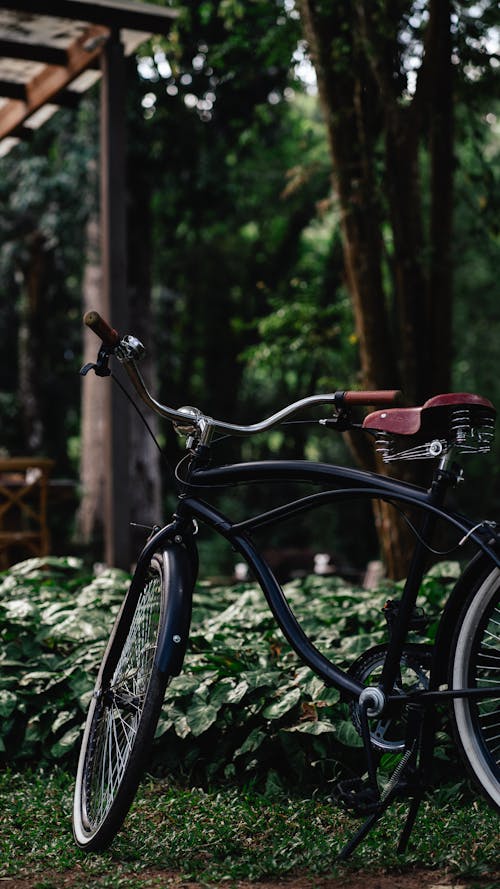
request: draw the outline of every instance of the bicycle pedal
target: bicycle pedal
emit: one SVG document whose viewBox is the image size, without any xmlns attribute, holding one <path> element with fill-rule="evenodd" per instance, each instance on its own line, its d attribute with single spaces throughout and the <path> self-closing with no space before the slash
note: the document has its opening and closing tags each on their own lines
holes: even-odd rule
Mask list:
<svg viewBox="0 0 500 889">
<path fill-rule="evenodd" d="M 409 619 L 408 628 L 421 633 L 425 630 L 430 620 L 422 608 L 415 606 Z M 381 610 L 385 617 L 390 631 L 391 631 L 398 618 L 400 603 L 399 599 L 396 600 L 388 599 Z"/>
<path fill-rule="evenodd" d="M 340 781 L 337 783 L 333 795 L 334 801 L 345 810 L 356 817 L 362 817 L 372 814 L 377 811 L 381 803 L 380 796 L 377 790 L 365 782 L 363 779 L 357 778 Z"/>
</svg>

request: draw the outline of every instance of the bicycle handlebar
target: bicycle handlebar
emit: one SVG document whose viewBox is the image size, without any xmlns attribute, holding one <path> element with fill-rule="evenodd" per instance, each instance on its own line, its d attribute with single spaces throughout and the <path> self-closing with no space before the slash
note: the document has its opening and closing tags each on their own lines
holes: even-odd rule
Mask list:
<svg viewBox="0 0 500 889">
<path fill-rule="evenodd" d="M 402 395 L 401 390 L 350 390 L 343 393 L 343 402 L 345 405 L 362 406 L 377 406 L 384 407 L 398 402 Z"/>
<path fill-rule="evenodd" d="M 143 350 L 142 345 L 132 337 L 121 338 L 117 331 L 113 328 L 95 311 L 89 311 L 84 316 L 84 322 L 102 341 L 107 348 L 117 353 L 134 387 L 145 404 L 158 414 L 172 421 L 179 431 L 186 434 L 191 434 L 198 430 L 203 442 L 207 443 L 215 430 L 238 436 L 247 436 L 269 430 L 297 412 L 306 408 L 320 405 L 333 404 L 339 409 L 345 406 L 387 406 L 396 402 L 402 394 L 399 390 L 338 391 L 326 394 L 309 396 L 289 405 L 262 421 L 248 426 L 233 424 L 211 418 L 195 408 L 183 408 L 176 410 L 160 403 L 151 395 L 137 367 L 134 352 L 138 346 Z"/>
<path fill-rule="evenodd" d="M 100 316 L 98 312 L 92 310 L 85 313 L 83 318 L 84 324 L 92 330 L 101 340 L 105 346 L 112 349 L 118 346 L 121 338 L 118 332 L 113 328 Z"/>
</svg>

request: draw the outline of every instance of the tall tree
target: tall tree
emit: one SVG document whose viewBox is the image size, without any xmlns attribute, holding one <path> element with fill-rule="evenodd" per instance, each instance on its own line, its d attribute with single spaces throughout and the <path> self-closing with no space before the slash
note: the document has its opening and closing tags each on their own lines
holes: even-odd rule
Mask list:
<svg viewBox="0 0 500 889">
<path fill-rule="evenodd" d="M 409 22 L 412 3 L 366 2 L 326 4 L 315 0 L 301 0 L 302 21 L 317 74 L 320 97 L 326 120 L 341 218 L 346 275 L 355 310 L 356 327 L 359 338 L 362 382 L 367 388 L 382 388 L 399 381 L 409 399 L 416 402 L 449 385 L 450 364 L 451 288 L 450 247 L 452 207 L 453 142 L 451 34 L 451 4 L 446 0 L 430 0 L 422 48 L 423 54 L 413 90 L 409 92 L 405 39 L 416 39 Z M 422 146 L 426 148 L 430 171 L 427 176 L 421 168 Z"/>
<path fill-rule="evenodd" d="M 452 290 L 453 139 L 456 66 L 454 35 L 461 34 L 455 6 L 448 0 L 430 0 L 418 3 L 405 0 L 388 0 L 327 3 L 322 0 L 299 0 L 304 33 L 316 71 L 320 99 L 327 128 L 336 191 L 340 209 L 346 279 L 353 303 L 360 356 L 362 386 L 370 389 L 400 386 L 411 403 L 420 403 L 433 394 L 449 389 L 451 366 Z M 387 534 L 388 523 L 384 508 L 380 517 L 381 541 L 389 570 L 395 577 L 405 572 L 406 530 L 403 524 L 397 534 Z M 357 450 L 363 463 L 373 469 L 373 454 Z"/>
</svg>

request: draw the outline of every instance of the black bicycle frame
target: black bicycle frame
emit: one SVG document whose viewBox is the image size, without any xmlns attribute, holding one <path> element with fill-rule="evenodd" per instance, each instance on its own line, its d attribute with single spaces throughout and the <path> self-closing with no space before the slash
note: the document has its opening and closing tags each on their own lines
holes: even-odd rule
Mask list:
<svg viewBox="0 0 500 889">
<path fill-rule="evenodd" d="M 386 661 L 382 677 L 382 688 L 391 702 L 391 691 L 397 673 L 411 613 L 417 597 L 426 562 L 426 545 L 437 521 L 441 520 L 459 531 L 463 539 L 471 540 L 490 559 L 492 564 L 500 568 L 500 558 L 489 526 L 475 525 L 467 518 L 444 508 L 443 503 L 449 480 L 438 481 L 428 490 L 398 480 L 351 468 L 303 461 L 283 461 L 277 460 L 236 464 L 202 469 L 195 459 L 184 482 L 184 490 L 180 497 L 174 521 L 156 533 L 145 548 L 138 562 L 138 570 L 168 540 L 188 540 L 192 535 L 192 519 L 198 520 L 223 536 L 247 563 L 262 589 L 271 610 L 289 643 L 305 663 L 327 684 L 337 687 L 348 697 L 358 697 L 363 688 L 361 684 L 328 661 L 306 636 L 291 610 L 281 587 L 267 563 L 247 535 L 254 530 L 324 504 L 356 499 L 377 500 L 423 510 L 424 518 L 401 602 L 397 629 L 389 641 Z M 243 521 L 234 522 L 195 494 L 197 490 L 214 491 L 223 487 L 264 482 L 304 482 L 323 486 L 323 490 L 299 498 Z M 418 692 L 420 701 L 446 696 L 446 691 Z M 447 692 L 455 697 L 474 693 L 466 689 Z M 401 705 L 406 699 L 403 694 L 394 699 Z"/>
</svg>

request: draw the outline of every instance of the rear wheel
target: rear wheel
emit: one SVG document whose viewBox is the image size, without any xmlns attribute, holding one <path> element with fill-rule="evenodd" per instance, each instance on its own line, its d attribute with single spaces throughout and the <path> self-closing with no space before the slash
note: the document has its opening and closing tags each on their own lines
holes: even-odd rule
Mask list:
<svg viewBox="0 0 500 889">
<path fill-rule="evenodd" d="M 449 682 L 452 688 L 482 688 L 486 690 L 500 685 L 500 570 L 494 569 L 487 577 L 478 583 L 472 591 L 461 615 L 452 645 Z M 500 809 L 500 693 L 490 697 L 480 698 L 455 698 L 452 705 L 452 717 L 458 746 L 469 771 L 482 792 L 493 806 Z"/>
<path fill-rule="evenodd" d="M 134 798 L 143 771 L 144 763 L 153 739 L 169 676 L 160 673 L 155 663 L 158 642 L 166 619 L 167 601 L 165 554 L 152 559 L 138 594 L 130 591 L 116 620 L 101 667 L 89 709 L 82 743 L 74 797 L 73 828 L 77 845 L 88 850 L 104 849 L 110 843 L 120 827 Z"/>
</svg>

